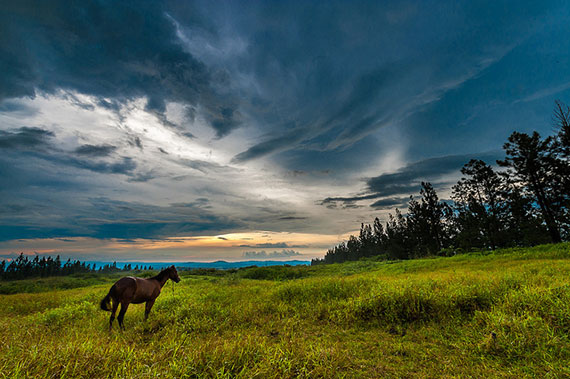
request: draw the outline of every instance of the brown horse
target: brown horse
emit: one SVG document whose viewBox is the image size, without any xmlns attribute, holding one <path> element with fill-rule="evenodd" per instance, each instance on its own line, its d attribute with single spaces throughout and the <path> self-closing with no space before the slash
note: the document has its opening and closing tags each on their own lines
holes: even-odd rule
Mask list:
<svg viewBox="0 0 570 379">
<path fill-rule="evenodd" d="M 119 326 L 124 330 L 124 316 L 130 303 L 137 304 L 145 302 L 145 320 L 147 320 L 150 311 L 164 284 L 170 279 L 177 283 L 181 280 L 174 265 L 162 270 L 158 275 L 148 279 L 135 277 L 124 277 L 118 280 L 111 288 L 108 293 L 101 301 L 100 306 L 102 310 L 111 311 L 110 322 L 109 328 L 111 329 L 115 316 L 116 311 L 120 303 L 121 307 L 118 317 Z"/>
</svg>

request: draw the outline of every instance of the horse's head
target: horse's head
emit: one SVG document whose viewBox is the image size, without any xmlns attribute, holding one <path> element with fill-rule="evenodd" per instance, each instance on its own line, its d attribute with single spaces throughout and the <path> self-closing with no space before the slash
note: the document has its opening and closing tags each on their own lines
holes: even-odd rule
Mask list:
<svg viewBox="0 0 570 379">
<path fill-rule="evenodd" d="M 170 279 L 177 283 L 181 280 L 176 269 L 174 265 L 173 265 L 168 268 L 169 279 Z"/>
</svg>

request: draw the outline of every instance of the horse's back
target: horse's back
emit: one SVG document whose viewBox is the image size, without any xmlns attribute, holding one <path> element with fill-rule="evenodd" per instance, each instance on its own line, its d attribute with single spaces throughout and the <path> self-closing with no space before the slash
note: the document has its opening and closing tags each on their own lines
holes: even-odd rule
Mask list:
<svg viewBox="0 0 570 379">
<path fill-rule="evenodd" d="M 129 276 L 120 279 L 115 283 L 111 289 L 112 296 L 118 301 L 121 302 L 125 301 L 129 303 L 139 304 L 156 298 L 160 293 L 160 285 L 154 280 Z"/>
<path fill-rule="evenodd" d="M 136 281 L 137 278 L 131 276 L 127 276 L 120 279 L 114 284 L 115 287 L 120 288 L 136 287 L 137 284 Z"/>
<path fill-rule="evenodd" d="M 133 298 L 135 294 L 137 289 L 137 285 L 135 277 L 123 277 L 114 284 L 111 289 L 112 296 L 116 298 L 116 300 L 121 301 L 125 300 L 129 301 Z"/>
<path fill-rule="evenodd" d="M 160 293 L 160 285 L 154 280 L 147 279 L 143 278 L 135 278 L 137 286 L 137 290 L 134 298 L 132 303 L 140 303 L 155 299 Z"/>
</svg>

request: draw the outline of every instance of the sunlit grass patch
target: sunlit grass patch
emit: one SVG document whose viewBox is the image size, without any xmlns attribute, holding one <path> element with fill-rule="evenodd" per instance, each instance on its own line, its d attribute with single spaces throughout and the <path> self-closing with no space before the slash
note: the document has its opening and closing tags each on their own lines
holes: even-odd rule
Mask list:
<svg viewBox="0 0 570 379">
<path fill-rule="evenodd" d="M 528 249 L 389 263 L 372 261 L 352 262 L 337 265 L 266 270 L 245 269 L 225 272 L 182 273 L 182 282 L 164 287 L 147 322 L 143 321 L 144 305 L 131 304 L 125 318 L 126 331 L 108 330 L 109 313 L 98 310 L 98 302 L 106 293 L 115 277 L 102 278 L 104 284 L 72 289 L 62 289 L 45 292 L 1 295 L 0 322 L 0 377 L 236 377 L 240 378 L 323 377 L 427 377 L 451 376 L 472 377 L 562 377 L 570 375 L 567 363 L 570 359 L 570 261 L 567 257 L 567 244 Z"/>
</svg>

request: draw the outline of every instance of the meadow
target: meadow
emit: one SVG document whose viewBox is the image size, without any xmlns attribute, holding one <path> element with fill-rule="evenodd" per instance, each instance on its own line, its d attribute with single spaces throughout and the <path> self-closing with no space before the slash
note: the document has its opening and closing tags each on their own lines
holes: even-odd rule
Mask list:
<svg viewBox="0 0 570 379">
<path fill-rule="evenodd" d="M 0 283 L 0 320 L 0 377 L 102 378 L 107 377 L 217 377 L 221 378 L 346 377 L 570 377 L 570 243 L 561 244 L 404 261 L 384 262 L 371 260 L 307 267 L 265 267 L 224 271 L 208 270 L 181 272 L 182 281 L 178 284 L 168 282 L 156 303 L 148 321 L 143 323 L 144 305 L 131 305 L 125 317 L 126 331 L 108 330 L 109 313 L 101 311 L 98 304 L 117 276 L 94 275 L 47 279 Z"/>
</svg>

